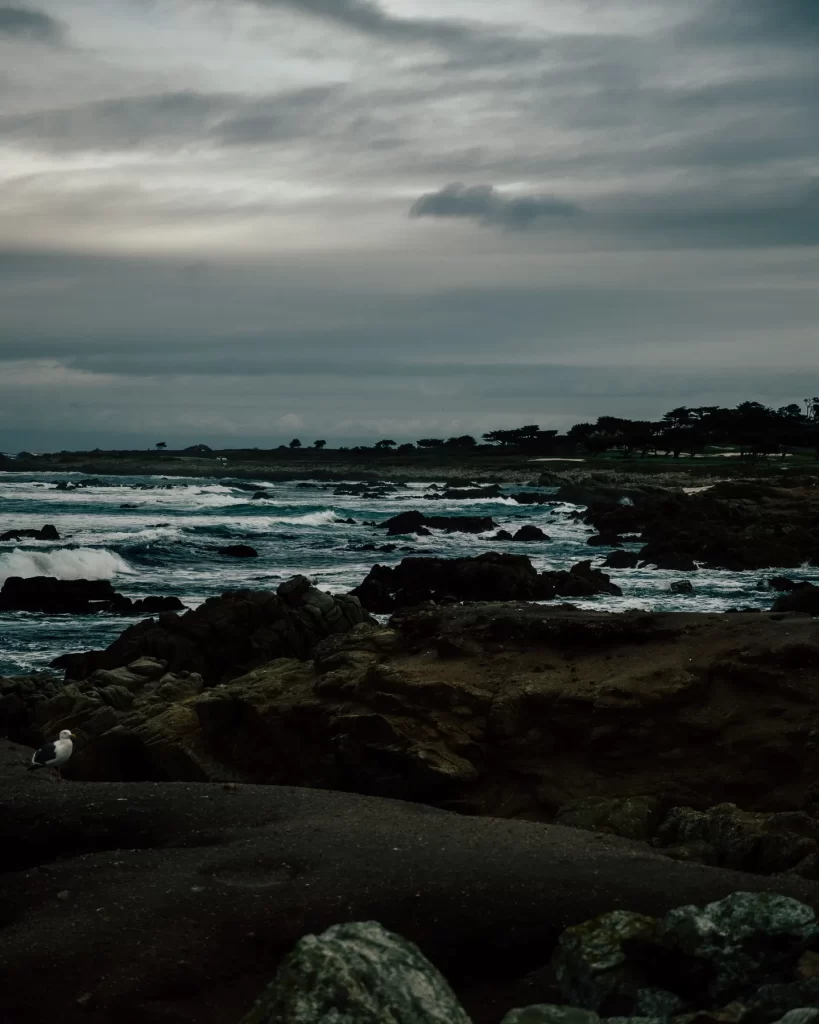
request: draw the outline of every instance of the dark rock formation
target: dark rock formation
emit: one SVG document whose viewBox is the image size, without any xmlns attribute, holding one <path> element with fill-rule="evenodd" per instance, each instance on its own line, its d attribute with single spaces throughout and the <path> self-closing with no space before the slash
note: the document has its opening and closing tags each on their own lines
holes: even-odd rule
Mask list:
<svg viewBox="0 0 819 1024">
<path fill-rule="evenodd" d="M 56 528 L 52 525 L 45 525 L 40 530 L 31 529 L 11 530 L 0 535 L 0 542 L 17 541 L 24 539 L 29 539 L 47 541 L 57 541 L 61 539 L 60 535 Z"/>
<path fill-rule="evenodd" d="M 520 542 L 549 541 L 552 539 L 538 527 L 533 525 L 524 525 L 517 530 L 513 537 L 513 541 Z"/>
<path fill-rule="evenodd" d="M 534 504 L 544 504 L 555 503 L 555 496 L 551 494 L 544 494 L 540 492 L 518 492 L 510 495 L 512 499 L 521 504 L 529 505 Z"/>
<path fill-rule="evenodd" d="M 494 484 L 484 487 L 448 487 L 441 491 L 436 490 L 432 493 L 424 495 L 426 500 L 491 500 L 502 496 L 501 486 Z"/>
<path fill-rule="evenodd" d="M 316 790 L 227 785 L 56 782 L 22 770 L 32 751 L 0 742 L 2 884 L 0 894 L 3 940 L 0 944 L 0 1018 L 15 1024 L 43 1024 L 53 1012 L 57 992 L 61 1024 L 172 1021 L 176 1024 L 223 1024 L 241 1021 L 299 939 L 337 924 L 373 920 L 413 942 L 446 977 L 475 1024 L 496 1024 L 512 1006 L 559 1001 L 550 979 L 523 985 L 524 979 L 547 962 L 562 931 L 616 907 L 658 918 L 678 906 L 719 900 L 737 890 L 778 892 L 819 908 L 819 885 L 794 878 L 761 878 L 667 860 L 616 839 L 556 826 L 446 814 L 421 806 Z"/>
<path fill-rule="evenodd" d="M 692 583 L 688 580 L 680 580 L 678 581 L 673 581 L 670 586 L 670 592 L 681 595 L 694 595 L 694 588 Z"/>
<path fill-rule="evenodd" d="M 621 546 L 622 542 L 621 538 L 615 533 L 603 533 L 590 536 L 587 540 L 587 544 L 591 546 L 604 546 L 617 547 Z"/>
<path fill-rule="evenodd" d="M 153 596 L 137 600 L 133 600 L 117 593 L 108 580 L 63 580 L 50 577 L 8 577 L 0 593 L 0 611 L 15 611 L 38 612 L 46 614 L 62 614 L 83 615 L 103 612 L 110 615 L 133 616 L 184 610 L 184 606 L 178 598 Z"/>
<path fill-rule="evenodd" d="M 809 583 L 801 583 L 794 586 L 790 592 L 785 593 L 776 600 L 771 609 L 776 612 L 805 613 L 814 616 L 819 615 L 819 587 Z"/>
<path fill-rule="evenodd" d="M 302 939 L 281 966 L 275 980 L 242 1022 L 246 1024 L 314 1024 L 332 1019 L 340 1024 L 437 1024 L 472 1024 L 442 975 L 425 959 L 417 947 L 372 921 L 332 926 L 321 936 L 309 935 Z"/>
<path fill-rule="evenodd" d="M 201 673 L 207 686 L 238 676 L 256 666 L 279 657 L 307 658 L 319 640 L 333 633 L 346 631 L 369 618 L 354 597 L 329 595 L 314 588 L 304 576 L 297 576 L 279 586 L 277 593 L 246 591 L 229 592 L 181 615 L 166 613 L 130 627 L 105 650 L 63 656 L 54 662 L 54 666 L 65 668 L 67 679 L 85 679 L 98 669 L 118 668 L 143 656 L 164 660 L 171 672 L 186 670 Z"/>
<path fill-rule="evenodd" d="M 628 551 L 612 551 L 606 558 L 602 564 L 605 567 L 621 569 L 624 568 L 633 568 L 637 567 L 640 561 L 640 557 L 637 553 Z"/>
<path fill-rule="evenodd" d="M 497 524 L 490 517 L 442 516 L 426 516 L 418 511 L 409 511 L 395 516 L 380 524 L 380 528 L 387 529 L 389 535 L 393 536 L 397 535 L 414 534 L 425 535 L 432 529 L 438 529 L 449 533 L 460 532 L 477 534 L 490 531 L 497 528 Z"/>
<path fill-rule="evenodd" d="M 258 557 L 258 551 L 254 548 L 248 545 L 239 544 L 226 546 L 218 548 L 218 553 L 222 555 L 238 558 L 254 558 Z"/>
<path fill-rule="evenodd" d="M 407 557 L 396 567 L 375 565 L 365 580 L 352 592 L 370 612 L 381 613 L 431 600 L 438 601 L 448 598 L 464 601 L 495 601 L 550 600 L 557 596 L 584 597 L 602 593 L 617 595 L 621 592 L 606 574 L 591 568 L 591 562 L 581 562 L 568 572 L 562 571 L 538 573 L 527 556 L 490 552 L 476 557 L 453 559 L 422 557 Z"/>
</svg>

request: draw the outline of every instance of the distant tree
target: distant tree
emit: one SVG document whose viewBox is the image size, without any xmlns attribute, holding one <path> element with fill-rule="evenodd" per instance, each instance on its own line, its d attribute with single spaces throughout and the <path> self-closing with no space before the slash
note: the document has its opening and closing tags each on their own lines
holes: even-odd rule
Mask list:
<svg viewBox="0 0 819 1024">
<path fill-rule="evenodd" d="M 159 450 L 167 448 L 167 444 L 164 442 L 158 442 L 155 447 Z"/>
<path fill-rule="evenodd" d="M 445 443 L 444 439 L 434 438 L 425 438 L 417 440 L 417 447 L 425 449 L 430 449 L 443 446 Z"/>
<path fill-rule="evenodd" d="M 302 447 L 302 442 L 297 438 L 293 438 L 288 446 L 292 449 L 297 449 Z"/>
<path fill-rule="evenodd" d="M 383 439 L 376 443 L 374 447 L 380 450 L 388 450 L 396 446 L 396 441 L 388 439 Z"/>
<path fill-rule="evenodd" d="M 326 446 L 327 441 L 322 439 L 315 441 L 313 447 L 320 450 Z"/>
<path fill-rule="evenodd" d="M 468 448 L 476 446 L 477 443 L 475 437 L 468 435 L 461 435 L 463 436 L 451 437 L 445 442 L 445 446 L 449 448 Z"/>
<path fill-rule="evenodd" d="M 400 453 L 406 453 L 411 452 L 416 450 L 414 444 L 410 443 L 405 443 L 400 445 L 396 450 Z"/>
<path fill-rule="evenodd" d="M 522 447 L 529 448 L 538 447 L 542 448 L 550 443 L 557 434 L 557 430 L 541 430 L 538 424 L 532 424 L 512 429 L 491 431 L 482 435 L 483 439 L 487 444 L 498 445 L 504 447 Z"/>
</svg>

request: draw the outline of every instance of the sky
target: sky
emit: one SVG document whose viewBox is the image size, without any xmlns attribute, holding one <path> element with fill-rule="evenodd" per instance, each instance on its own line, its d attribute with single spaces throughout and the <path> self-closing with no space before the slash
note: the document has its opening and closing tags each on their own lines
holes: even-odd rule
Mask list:
<svg viewBox="0 0 819 1024">
<path fill-rule="evenodd" d="M 471 433 L 530 423 L 557 430 L 605 414 L 649 418 L 680 404 L 734 404 L 752 398 L 778 407 L 819 391 L 819 5 L 813 0 L 246 0 L 0 0 L 0 451 L 208 444 L 229 447 L 327 439 L 329 445 Z"/>
</svg>

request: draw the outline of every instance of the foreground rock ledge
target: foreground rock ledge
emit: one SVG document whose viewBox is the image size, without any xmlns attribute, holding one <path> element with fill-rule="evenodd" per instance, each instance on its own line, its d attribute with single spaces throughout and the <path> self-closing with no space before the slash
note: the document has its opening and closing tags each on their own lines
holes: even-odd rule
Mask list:
<svg viewBox="0 0 819 1024">
<path fill-rule="evenodd" d="M 635 850 L 629 842 L 556 826 L 453 815 L 418 805 L 313 790 L 189 784 L 61 784 L 23 771 L 30 751 L 0 742 L 0 844 L 5 872 L 0 877 L 1 970 L 0 1018 L 19 1024 L 41 1024 L 52 1013 L 56 992 L 63 1024 L 160 1024 L 224 1024 L 241 1020 L 299 939 L 340 923 L 374 919 L 411 941 L 442 971 L 476 1024 L 496 1024 L 512 1007 L 556 1001 L 551 980 L 532 973 L 547 963 L 563 929 L 617 908 L 657 916 L 683 904 L 716 901 L 735 891 L 775 891 L 819 909 L 819 884 L 796 879 L 768 878 L 680 863 Z"/>
</svg>

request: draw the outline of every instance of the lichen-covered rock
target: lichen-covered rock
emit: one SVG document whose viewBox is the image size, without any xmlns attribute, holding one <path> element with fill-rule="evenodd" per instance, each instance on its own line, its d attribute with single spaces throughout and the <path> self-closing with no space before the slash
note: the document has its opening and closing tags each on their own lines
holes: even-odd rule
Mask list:
<svg viewBox="0 0 819 1024">
<path fill-rule="evenodd" d="M 603 832 L 637 840 L 646 840 L 652 836 L 660 817 L 661 802 L 658 798 L 650 796 L 636 796 L 621 798 L 586 798 L 568 803 L 561 807 L 555 818 L 556 824 L 593 831 Z"/>
<path fill-rule="evenodd" d="M 678 907 L 659 920 L 619 910 L 566 930 L 561 937 L 552 962 L 562 993 L 569 1001 L 600 1013 L 628 1013 L 634 1015 L 668 1017 L 688 1011 L 721 1007 L 733 1000 L 759 998 L 766 985 L 772 990 L 768 998 L 770 1008 L 781 1013 L 804 1005 L 801 989 L 818 981 L 798 977 L 805 950 L 819 944 L 819 930 L 814 909 L 795 900 L 772 893 L 736 893 L 704 907 L 692 905 Z M 758 1024 L 770 1024 L 774 1017 L 759 1016 Z"/>
<path fill-rule="evenodd" d="M 309 935 L 302 939 L 281 967 L 275 979 L 241 1024 L 413 1024 L 469 1024 L 469 1019 L 445 980 L 413 944 L 387 931 L 374 921 L 333 926 L 320 936 Z"/>
<path fill-rule="evenodd" d="M 657 830 L 655 840 L 658 846 L 671 847 L 674 854 L 685 860 L 684 848 L 695 847 L 699 853 L 696 857 L 721 866 L 763 874 L 777 873 L 794 869 L 807 858 L 819 851 L 819 820 L 801 812 L 785 812 L 769 814 L 747 812 L 730 803 L 717 805 L 704 812 L 684 807 L 673 808 Z"/>
<path fill-rule="evenodd" d="M 510 1011 L 503 1019 L 501 1024 L 599 1024 L 600 1018 L 595 1012 L 573 1007 L 541 1004 Z"/>
</svg>

